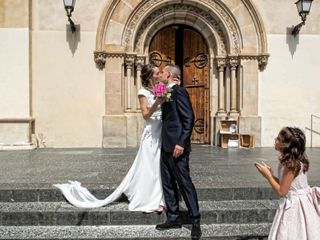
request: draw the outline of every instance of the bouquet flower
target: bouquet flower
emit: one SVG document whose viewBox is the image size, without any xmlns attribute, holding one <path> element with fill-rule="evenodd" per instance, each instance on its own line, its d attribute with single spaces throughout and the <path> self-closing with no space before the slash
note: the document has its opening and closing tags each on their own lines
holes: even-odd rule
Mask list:
<svg viewBox="0 0 320 240">
<path fill-rule="evenodd" d="M 155 85 L 153 91 L 155 99 L 156 98 L 161 98 L 167 100 L 165 101 L 169 101 L 171 98 L 172 88 L 168 88 L 164 83 L 161 82 Z"/>
</svg>

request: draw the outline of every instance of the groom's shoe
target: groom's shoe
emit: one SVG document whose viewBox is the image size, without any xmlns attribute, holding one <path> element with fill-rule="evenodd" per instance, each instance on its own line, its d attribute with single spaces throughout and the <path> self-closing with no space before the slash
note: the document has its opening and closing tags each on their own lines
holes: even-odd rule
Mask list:
<svg viewBox="0 0 320 240">
<path fill-rule="evenodd" d="M 191 237 L 192 240 L 199 240 L 202 234 L 201 230 L 200 225 L 199 223 L 195 224 L 192 224 Z"/>
<path fill-rule="evenodd" d="M 180 220 L 174 221 L 168 221 L 168 220 L 164 223 L 156 225 L 156 229 L 161 231 L 162 230 L 172 229 L 177 228 L 181 228 L 182 226 L 182 224 Z"/>
</svg>

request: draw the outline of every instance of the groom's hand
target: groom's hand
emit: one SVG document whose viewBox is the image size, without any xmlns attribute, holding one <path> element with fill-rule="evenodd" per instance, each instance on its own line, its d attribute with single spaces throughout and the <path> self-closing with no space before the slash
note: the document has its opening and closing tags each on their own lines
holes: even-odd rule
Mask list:
<svg viewBox="0 0 320 240">
<path fill-rule="evenodd" d="M 176 145 L 173 153 L 173 157 L 176 158 L 177 158 L 183 154 L 184 150 L 184 148 L 179 145 Z"/>
</svg>

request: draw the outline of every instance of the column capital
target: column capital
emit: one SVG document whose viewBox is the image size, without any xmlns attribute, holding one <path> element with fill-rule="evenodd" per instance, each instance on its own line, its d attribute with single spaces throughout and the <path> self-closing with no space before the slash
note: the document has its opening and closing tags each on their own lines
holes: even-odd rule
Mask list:
<svg viewBox="0 0 320 240">
<path fill-rule="evenodd" d="M 138 70 L 141 70 L 142 66 L 143 65 L 144 65 L 146 57 L 145 55 L 137 55 L 136 59 L 135 60 L 135 64 Z"/>
<path fill-rule="evenodd" d="M 216 59 L 217 65 L 219 69 L 223 67 L 225 67 L 225 66 L 227 62 L 227 58 L 225 57 L 218 57 L 217 55 Z"/>
<path fill-rule="evenodd" d="M 233 69 L 235 68 L 239 65 L 240 61 L 240 57 L 236 55 L 229 55 L 228 58 L 228 63 L 232 70 Z"/>
<path fill-rule="evenodd" d="M 135 61 L 136 55 L 132 54 L 126 54 L 125 59 L 125 63 L 127 67 L 132 67 Z"/>
</svg>

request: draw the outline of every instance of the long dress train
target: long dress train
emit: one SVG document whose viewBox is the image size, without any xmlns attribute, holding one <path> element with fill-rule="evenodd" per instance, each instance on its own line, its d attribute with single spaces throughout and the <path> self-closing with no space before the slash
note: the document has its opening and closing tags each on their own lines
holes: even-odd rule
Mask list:
<svg viewBox="0 0 320 240">
<path fill-rule="evenodd" d="M 65 198 L 73 205 L 80 208 L 94 208 L 104 206 L 118 199 L 123 193 L 127 196 L 130 203 L 128 209 L 131 211 L 136 211 L 151 212 L 156 210 L 160 204 L 164 206 L 163 192 L 161 180 L 160 169 L 161 132 L 162 123 L 161 122 L 161 109 L 159 105 L 157 110 L 145 123 L 144 129 L 141 137 L 140 146 L 134 161 L 130 169 L 119 186 L 115 189 L 113 193 L 103 200 L 99 200 L 89 192 L 86 188 L 82 187 L 80 183 L 76 181 L 69 181 L 69 183 L 61 184 L 52 185 L 60 189 Z M 154 95 L 149 91 L 145 89 L 141 89 L 138 94 L 146 97 L 148 101 L 148 107 L 151 107 L 154 102 Z"/>
</svg>

